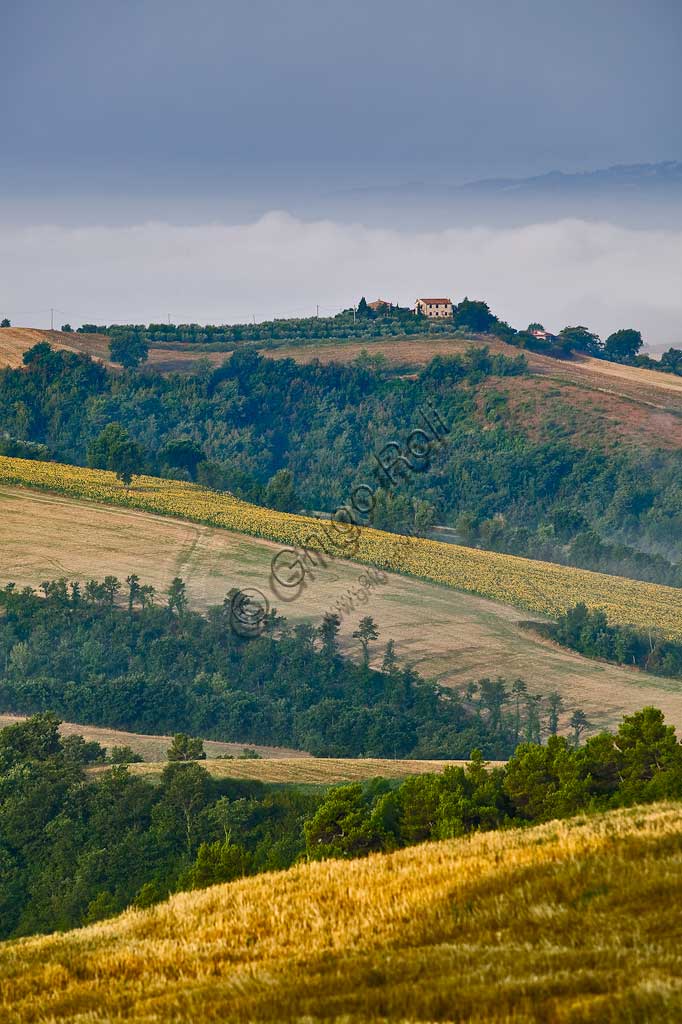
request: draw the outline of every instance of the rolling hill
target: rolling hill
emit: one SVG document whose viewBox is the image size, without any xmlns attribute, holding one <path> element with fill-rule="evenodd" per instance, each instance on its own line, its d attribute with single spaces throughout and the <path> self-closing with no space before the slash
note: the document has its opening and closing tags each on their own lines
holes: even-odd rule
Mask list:
<svg viewBox="0 0 682 1024">
<path fill-rule="evenodd" d="M 0 1020 L 9 1024 L 48 1020 L 55 1022 L 172 1021 L 409 1021 L 564 1022 L 679 1021 L 682 1011 L 678 902 L 682 894 L 682 808 L 670 803 L 548 823 L 535 828 L 483 833 L 356 860 L 314 863 L 181 895 L 148 910 L 130 910 L 119 917 L 72 932 L 8 942 L 0 946 Z"/>
<path fill-rule="evenodd" d="M 414 665 L 425 676 L 453 686 L 487 675 L 524 678 L 532 690 L 544 693 L 557 688 L 571 706 L 582 707 L 595 727 L 607 727 L 646 704 L 661 706 L 668 720 L 682 729 L 682 683 L 586 659 L 545 642 L 520 626 L 529 613 L 510 604 L 507 587 L 509 567 L 526 571 L 525 582 L 542 584 L 542 572 L 551 572 L 552 587 L 578 584 L 582 598 L 592 585 L 594 603 L 613 603 L 617 590 L 637 602 L 632 616 L 663 614 L 673 629 L 682 623 L 680 591 L 555 566 L 543 571 L 542 564 L 444 544 L 428 547 L 442 560 L 456 558 L 474 559 L 476 566 L 487 567 L 490 590 L 497 580 L 498 601 L 465 591 L 466 578 L 457 576 L 452 587 L 392 572 L 361 601 L 343 611 L 364 570 L 358 562 L 336 559 L 317 569 L 296 601 L 286 604 L 269 592 L 270 561 L 280 546 L 273 541 L 158 513 L 173 512 L 172 495 L 185 496 L 175 515 L 192 515 L 186 500 L 194 495 L 224 502 L 202 516 L 220 523 L 220 509 L 230 508 L 230 499 L 168 481 L 137 481 L 128 497 L 109 475 L 93 471 L 83 479 L 106 483 L 106 490 L 95 491 L 100 503 L 16 486 L 17 472 L 27 485 L 42 464 L 0 459 L 0 476 L 15 478 L 15 485 L 0 485 L 0 519 L 4 537 L 0 555 L 0 580 L 35 586 L 45 579 L 60 577 L 85 579 L 112 574 L 122 579 L 134 572 L 162 593 L 177 574 L 185 579 L 193 606 L 200 609 L 220 602 L 231 587 L 266 590 L 273 604 L 293 622 L 318 621 L 325 610 L 342 611 L 341 638 L 346 651 L 357 647 L 351 636 L 361 616 L 370 613 L 379 625 L 380 639 L 371 652 L 379 660 L 383 643 L 393 637 L 400 658 Z M 45 463 L 45 485 L 77 490 L 80 470 Z M 271 524 L 298 522 L 297 518 L 268 512 Z M 147 504 L 158 501 L 156 514 L 131 507 L 137 501 Z M 121 501 L 123 508 L 101 503 Z M 238 509 L 249 510 L 252 506 L 236 503 Z M 379 540 L 387 536 L 370 530 Z"/>
<path fill-rule="evenodd" d="M 46 342 L 56 349 L 84 354 L 103 362 L 107 362 L 108 350 L 108 338 L 102 335 L 93 335 L 27 328 L 1 328 L 0 333 L 0 366 L 19 367 L 22 363 L 23 353 L 38 343 Z"/>
<path fill-rule="evenodd" d="M 624 444 L 655 448 L 682 448 L 682 378 L 641 368 L 622 365 L 579 355 L 565 361 L 526 351 L 532 377 L 515 380 L 513 387 L 503 380 L 491 379 L 484 388 L 505 394 L 509 404 L 507 415 L 512 426 L 530 428 L 530 434 L 546 432 L 597 447 Z M 303 365 L 312 361 L 350 363 L 362 353 L 382 357 L 389 372 L 405 376 L 418 371 L 436 356 L 461 354 L 473 344 L 486 344 L 492 351 L 514 358 L 520 351 L 491 336 L 449 337 L 442 336 L 338 341 L 317 341 L 259 349 L 261 355 L 275 359 L 289 358 Z M 46 341 L 54 348 L 83 353 L 108 365 L 108 337 L 24 328 L 0 329 L 0 366 L 21 366 L 23 352 L 40 341 Z M 230 357 L 231 350 L 178 344 L 150 348 L 149 365 L 162 373 L 191 372 L 204 362 L 217 367 Z"/>
</svg>

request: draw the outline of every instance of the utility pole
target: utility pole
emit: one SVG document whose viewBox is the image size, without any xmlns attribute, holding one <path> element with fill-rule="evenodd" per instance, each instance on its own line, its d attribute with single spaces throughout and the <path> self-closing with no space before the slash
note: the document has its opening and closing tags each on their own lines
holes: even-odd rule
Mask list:
<svg viewBox="0 0 682 1024">
<path fill-rule="evenodd" d="M 356 308 L 357 307 L 353 306 L 353 321 L 355 324 L 356 320 Z"/>
<path fill-rule="evenodd" d="M 316 318 L 319 318 L 319 304 L 317 304 L 316 307 Z"/>
<path fill-rule="evenodd" d="M 51 331 L 54 330 L 54 308 L 51 308 L 50 313 L 51 311 Z"/>
</svg>

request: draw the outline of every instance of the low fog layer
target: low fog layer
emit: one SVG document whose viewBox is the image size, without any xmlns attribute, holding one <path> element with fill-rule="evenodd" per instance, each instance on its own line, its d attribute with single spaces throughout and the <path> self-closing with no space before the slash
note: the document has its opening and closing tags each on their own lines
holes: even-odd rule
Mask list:
<svg viewBox="0 0 682 1024">
<path fill-rule="evenodd" d="M 166 321 L 209 323 L 236 322 L 290 316 L 327 315 L 353 304 L 361 295 L 409 304 L 419 295 L 484 298 L 497 314 L 517 328 L 539 319 L 551 331 L 569 324 L 584 324 L 604 336 L 620 327 L 637 327 L 654 350 L 682 344 L 682 292 L 679 286 L 679 269 L 682 264 L 682 230 L 636 230 L 604 223 L 569 220 L 506 229 L 462 228 L 417 234 L 323 221 L 310 223 L 273 211 L 252 224 L 181 226 L 150 222 L 131 227 L 8 227 L 0 238 L 0 260 L 5 268 L 0 294 L 0 316 L 9 316 L 16 326 L 50 326 L 50 306 L 55 307 L 54 324 Z"/>
</svg>

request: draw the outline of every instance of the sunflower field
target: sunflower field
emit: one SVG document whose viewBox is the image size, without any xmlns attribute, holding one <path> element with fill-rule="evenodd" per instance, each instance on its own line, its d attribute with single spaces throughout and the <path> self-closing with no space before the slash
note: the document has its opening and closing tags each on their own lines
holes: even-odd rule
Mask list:
<svg viewBox="0 0 682 1024">
<path fill-rule="evenodd" d="M 671 638 L 682 638 L 682 590 L 509 555 L 396 534 L 267 509 L 191 483 L 143 476 L 137 478 L 128 490 L 109 472 L 55 463 L 0 457 L 0 483 L 36 488 L 94 502 L 122 506 L 185 519 L 276 542 L 300 550 L 327 552 L 328 557 L 342 557 L 427 580 L 554 618 L 580 601 L 605 610 L 611 623 L 651 629 Z"/>
</svg>

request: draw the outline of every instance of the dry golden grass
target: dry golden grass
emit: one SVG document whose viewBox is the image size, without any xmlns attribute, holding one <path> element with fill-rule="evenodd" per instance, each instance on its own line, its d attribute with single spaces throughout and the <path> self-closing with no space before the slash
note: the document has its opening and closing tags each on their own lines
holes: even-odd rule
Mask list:
<svg viewBox="0 0 682 1024">
<path fill-rule="evenodd" d="M 323 785 L 354 782 L 376 777 L 401 779 L 408 776 L 442 771 L 446 767 L 452 765 L 465 765 L 467 761 L 362 758 L 321 758 L 306 756 L 300 757 L 222 760 L 208 759 L 199 763 L 216 779 L 239 779 L 286 784 L 316 784 Z M 163 771 L 165 762 L 130 765 L 130 773 L 153 779 Z M 98 767 L 90 770 L 96 775 L 105 769 Z M 490 762 L 494 765 L 504 762 Z"/>
<path fill-rule="evenodd" d="M 355 340 L 312 339 L 304 344 L 260 349 L 261 354 L 273 359 L 289 358 L 304 364 L 312 361 L 350 363 L 363 351 L 383 356 L 388 366 L 419 369 L 436 356 L 463 353 L 472 343 L 484 344 L 492 351 L 515 357 L 520 350 L 496 338 L 482 335 L 452 336 L 415 335 L 407 338 L 382 338 Z M 679 408 L 682 397 L 682 378 L 638 367 L 631 367 L 579 355 L 567 360 L 560 360 L 526 350 L 525 355 L 533 373 L 571 380 L 576 383 L 621 395 L 625 398 L 658 404 L 666 398 Z M 31 328 L 0 328 L 0 365 L 20 366 L 24 351 L 41 341 L 47 341 L 55 348 L 86 354 L 107 363 L 109 339 L 106 335 L 90 335 Z M 201 359 L 218 366 L 230 357 L 231 350 L 195 352 L 190 344 L 176 347 L 151 347 L 148 363 L 163 372 L 191 371 Z"/>
<path fill-rule="evenodd" d="M 106 336 L 63 332 L 28 328 L 0 328 L 0 366 L 18 367 L 22 365 L 23 353 L 40 342 L 48 342 L 53 349 L 83 353 L 102 362 L 108 363 L 108 348 L 109 340 Z"/>
<path fill-rule="evenodd" d="M 480 834 L 355 861 L 317 863 L 174 897 L 165 904 L 66 934 L 10 942 L 0 947 L 0 1022 L 14 1024 L 39 1021 L 110 1022 L 342 1021 L 346 1024 L 386 1021 L 567 1022 L 676 1022 L 682 1019 L 682 806 L 663 804 L 590 818 L 582 817 L 525 830 Z"/>
</svg>

